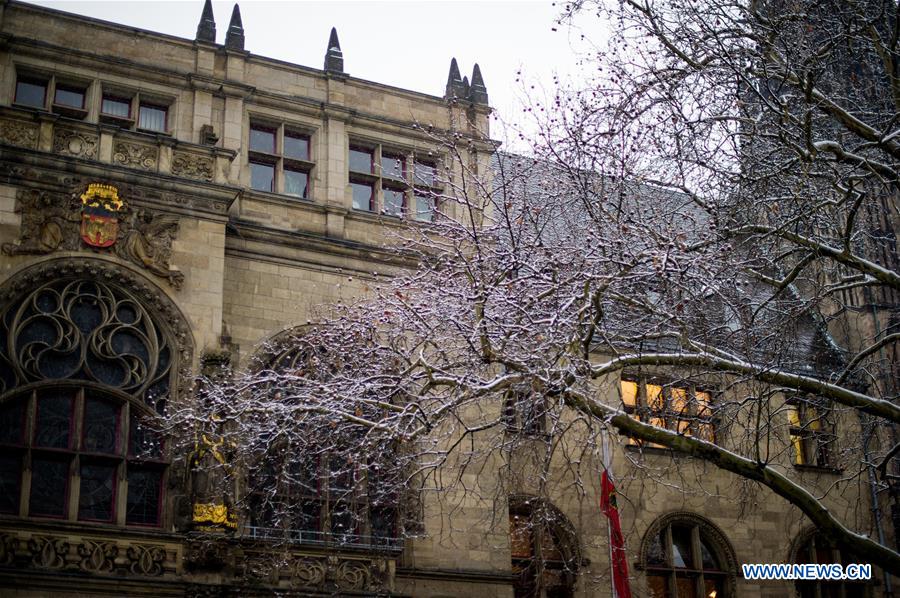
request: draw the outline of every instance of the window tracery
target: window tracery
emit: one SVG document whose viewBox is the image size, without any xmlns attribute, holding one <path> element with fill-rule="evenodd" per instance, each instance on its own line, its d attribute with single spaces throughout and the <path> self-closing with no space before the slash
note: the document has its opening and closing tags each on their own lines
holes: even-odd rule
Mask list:
<svg viewBox="0 0 900 598">
<path fill-rule="evenodd" d="M 90 275 L 117 271 L 108 265 L 93 269 L 90 260 L 82 260 L 74 273 L 68 263 L 44 263 L 12 278 L 0 291 L 0 467 L 0 512 L 22 516 L 157 527 L 163 523 L 163 495 L 167 473 L 166 442 L 157 430 L 172 393 L 180 384 L 179 357 L 190 352 L 182 342 L 176 342 L 169 331 L 128 286 L 130 277 L 124 273 L 117 279 Z"/>
</svg>

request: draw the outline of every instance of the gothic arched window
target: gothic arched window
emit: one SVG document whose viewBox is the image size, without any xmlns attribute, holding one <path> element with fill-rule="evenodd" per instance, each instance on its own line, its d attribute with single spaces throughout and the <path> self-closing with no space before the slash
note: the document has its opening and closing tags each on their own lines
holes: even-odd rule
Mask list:
<svg viewBox="0 0 900 598">
<path fill-rule="evenodd" d="M 134 294 L 115 283 L 60 276 L 21 293 L 6 293 L 0 311 L 0 513 L 75 521 L 99 521 L 119 524 L 154 526 L 162 525 L 163 491 L 167 472 L 164 441 L 157 432 L 160 416 L 164 413 L 174 379 L 177 356 L 170 339 Z"/>
<path fill-rule="evenodd" d="M 641 554 L 641 564 L 647 575 L 648 595 L 652 598 L 724 598 L 734 596 L 734 581 L 736 566 L 733 551 L 724 536 L 713 524 L 698 516 L 688 513 L 672 513 L 655 520 L 644 539 Z"/>
<path fill-rule="evenodd" d="M 311 346 L 301 333 L 294 331 L 272 343 L 273 350 L 258 358 L 258 379 L 270 381 L 260 387 L 265 402 L 273 407 L 284 407 L 283 412 L 304 414 L 278 425 L 279 435 L 269 435 L 266 430 L 275 424 L 271 421 L 256 422 L 260 433 L 255 433 L 244 503 L 251 535 L 276 538 L 284 538 L 303 543 L 370 545 L 395 548 L 401 525 L 398 506 L 404 489 L 402 470 L 395 442 L 388 437 L 377 441 L 367 434 L 368 429 L 331 413 L 318 410 L 329 382 L 341 367 L 341 357 L 317 346 Z M 361 405 L 353 407 L 356 415 L 364 416 Z M 313 390 L 322 387 L 321 395 Z"/>
<path fill-rule="evenodd" d="M 515 575 L 514 588 L 514 598 L 569 598 L 574 596 L 575 578 L 579 561 L 577 545 L 573 529 L 567 518 L 555 508 L 543 501 L 534 497 L 515 496 L 510 498 L 509 508 L 510 542 L 513 571 Z"/>
<path fill-rule="evenodd" d="M 831 564 L 836 563 L 844 565 L 855 562 L 847 558 L 829 539 L 813 530 L 809 530 L 798 538 L 793 551 L 792 562 L 800 564 Z M 863 581 L 825 581 L 799 580 L 795 582 L 796 594 L 798 598 L 864 598 L 869 595 L 867 591 L 867 583 Z"/>
</svg>

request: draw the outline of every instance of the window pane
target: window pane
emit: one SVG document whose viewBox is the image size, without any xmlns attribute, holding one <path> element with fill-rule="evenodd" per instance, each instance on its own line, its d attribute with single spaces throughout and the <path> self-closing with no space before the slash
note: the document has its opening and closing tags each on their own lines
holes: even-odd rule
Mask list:
<svg viewBox="0 0 900 598">
<path fill-rule="evenodd" d="M 393 216 L 401 216 L 403 212 L 404 198 L 404 192 L 402 191 L 387 188 L 383 190 L 384 196 L 384 213 Z"/>
<path fill-rule="evenodd" d="M 650 598 L 670 598 L 671 594 L 668 587 L 668 576 L 658 575 L 647 575 L 649 594 Z"/>
<path fill-rule="evenodd" d="M 140 419 L 132 414 L 131 418 L 128 454 L 135 457 L 145 459 L 158 459 L 162 457 L 162 440 L 159 434 L 146 425 L 141 423 Z"/>
<path fill-rule="evenodd" d="M 251 177 L 251 188 L 264 191 L 274 191 L 274 166 L 268 164 L 254 163 L 250 163 Z"/>
<path fill-rule="evenodd" d="M 34 456 L 32 460 L 32 474 L 30 495 L 29 514 L 36 516 L 64 517 L 66 511 L 69 470 L 69 464 L 67 460 L 51 459 Z"/>
<path fill-rule="evenodd" d="M 349 170 L 356 172 L 373 173 L 373 153 L 369 150 L 350 148 L 349 155 Z"/>
<path fill-rule="evenodd" d="M 416 210 L 415 217 L 416 220 L 424 222 L 434 222 L 435 203 L 433 197 L 417 194 L 415 197 Z"/>
<path fill-rule="evenodd" d="M 673 566 L 677 568 L 693 568 L 693 564 L 691 544 L 691 529 L 686 527 L 676 526 L 673 525 L 671 530 L 672 538 Z"/>
<path fill-rule="evenodd" d="M 21 472 L 21 456 L 7 454 L 5 455 L 0 455 L 0 513 L 18 513 Z"/>
<path fill-rule="evenodd" d="M 122 99 L 109 96 L 104 96 L 102 100 L 101 112 L 105 114 L 125 118 L 130 118 L 130 111 L 131 101 L 126 99 Z"/>
<path fill-rule="evenodd" d="M 703 596 L 707 598 L 724 598 L 724 582 L 722 578 L 716 577 L 711 579 L 708 577 L 704 577 L 704 592 Z"/>
<path fill-rule="evenodd" d="M 664 403 L 664 399 L 661 386 L 654 384 L 646 384 L 647 398 L 647 404 L 650 409 L 658 412 L 663 411 L 665 407 Z"/>
<path fill-rule="evenodd" d="M 530 559 L 532 556 L 532 538 L 529 517 L 522 515 L 510 514 L 510 541 L 512 558 Z"/>
<path fill-rule="evenodd" d="M 292 526 L 292 529 L 296 529 L 307 532 L 320 532 L 321 502 L 317 500 L 308 499 L 300 500 Z"/>
<path fill-rule="evenodd" d="M 72 403 L 71 396 L 61 394 L 57 395 L 46 395 L 39 397 L 37 405 L 37 417 L 34 442 L 35 446 L 54 448 L 68 448 L 71 429 Z"/>
<path fill-rule="evenodd" d="M 431 186 L 434 186 L 436 181 L 436 166 L 432 164 L 423 162 L 416 161 L 414 167 L 415 183 Z"/>
<path fill-rule="evenodd" d="M 390 155 L 383 155 L 381 162 L 382 176 L 400 179 L 405 178 L 405 161 L 402 156 Z"/>
<path fill-rule="evenodd" d="M 339 537 L 336 539 L 341 540 L 340 536 L 350 535 L 355 533 L 355 524 L 352 512 L 347 502 L 340 501 L 335 503 L 330 514 L 331 524 L 331 533 Z"/>
<path fill-rule="evenodd" d="M 358 210 L 371 211 L 373 209 L 372 205 L 373 189 L 370 184 L 356 183 L 351 183 L 353 198 L 353 208 Z"/>
<path fill-rule="evenodd" d="M 54 102 L 56 104 L 79 108 L 84 108 L 84 91 L 77 89 L 57 86 L 56 88 Z"/>
<path fill-rule="evenodd" d="M 25 421 L 25 409 L 26 401 L 22 398 L 7 401 L 0 409 L 0 443 L 5 444 L 22 444 Z"/>
<path fill-rule="evenodd" d="M 372 535 L 376 538 L 391 538 L 396 537 L 396 509 L 388 507 L 374 507 L 371 511 L 371 521 Z"/>
<path fill-rule="evenodd" d="M 690 577 L 691 578 L 683 577 L 676 577 L 676 595 L 680 598 L 697 598 L 697 582 L 696 578 Z"/>
<path fill-rule="evenodd" d="M 97 464 L 88 464 L 82 463 L 80 473 L 81 480 L 78 517 L 84 519 L 107 521 L 112 519 L 114 507 L 113 503 L 115 492 L 115 465 Z"/>
<path fill-rule="evenodd" d="M 656 534 L 649 546 L 647 552 L 647 565 L 666 565 L 666 557 L 664 549 L 665 537 L 665 527 L 657 534 Z"/>
<path fill-rule="evenodd" d="M 309 137 L 285 133 L 284 140 L 284 153 L 285 157 L 304 160 L 309 160 Z"/>
<path fill-rule="evenodd" d="M 149 525 L 159 525 L 159 509 L 162 484 L 162 470 L 143 468 L 132 465 L 128 471 L 128 489 L 126 519 L 126 524 Z"/>
<path fill-rule="evenodd" d="M 714 553 L 702 538 L 701 539 L 700 546 L 701 550 L 702 568 L 705 570 L 720 570 L 719 562 Z"/>
<path fill-rule="evenodd" d="M 22 80 L 17 80 L 15 101 L 16 103 L 30 106 L 40 108 L 44 107 L 45 101 L 46 83 L 42 82 Z"/>
<path fill-rule="evenodd" d="M 139 114 L 139 127 L 145 129 L 162 132 L 166 132 L 166 119 L 167 109 L 163 107 L 159 107 L 141 104 Z"/>
<path fill-rule="evenodd" d="M 91 397 L 88 397 L 85 403 L 85 408 L 83 428 L 83 450 L 89 452 L 116 453 L 118 449 L 118 423 L 119 407 L 107 401 Z"/>
<path fill-rule="evenodd" d="M 687 414 L 687 392 L 685 388 L 673 387 L 670 389 L 671 399 L 671 403 L 670 408 L 672 412 L 678 415 Z"/>
<path fill-rule="evenodd" d="M 622 400 L 625 406 L 633 408 L 637 406 L 637 395 L 638 385 L 635 381 L 621 380 L 621 386 Z"/>
<path fill-rule="evenodd" d="M 275 153 L 275 131 L 271 129 L 261 128 L 250 128 L 250 150 L 270 153 Z"/>
<path fill-rule="evenodd" d="M 306 172 L 290 170 L 285 169 L 284 174 L 285 194 L 303 198 L 307 197 L 308 189 L 308 175 Z"/>
</svg>

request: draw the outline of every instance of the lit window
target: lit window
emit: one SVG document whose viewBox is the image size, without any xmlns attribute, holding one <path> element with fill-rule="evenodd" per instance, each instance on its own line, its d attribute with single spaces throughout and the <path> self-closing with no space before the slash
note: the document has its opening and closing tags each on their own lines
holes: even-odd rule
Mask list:
<svg viewBox="0 0 900 598">
<path fill-rule="evenodd" d="M 793 463 L 796 465 L 828 468 L 833 467 L 832 456 L 832 448 L 835 437 L 833 427 L 830 421 L 830 410 L 825 408 L 821 399 L 815 400 L 793 397 L 786 404 L 789 427 L 789 432 L 793 455 Z"/>
<path fill-rule="evenodd" d="M 142 129 L 159 132 L 166 132 L 167 128 L 167 108 L 163 106 L 141 103 L 139 109 L 138 127 Z"/>
<path fill-rule="evenodd" d="M 645 540 L 643 557 L 650 598 L 727 598 L 727 581 L 730 576 L 723 550 L 712 534 L 692 518 L 672 517 L 657 525 L 651 527 L 652 536 Z"/>
<path fill-rule="evenodd" d="M 712 394 L 708 391 L 685 385 L 664 384 L 649 380 L 622 378 L 620 388 L 624 411 L 640 421 L 686 435 L 693 436 L 711 442 L 715 442 L 715 422 L 713 414 Z M 638 441 L 630 440 L 630 444 L 642 444 Z M 661 445 L 651 443 L 647 446 L 661 447 Z"/>
<path fill-rule="evenodd" d="M 16 86 L 15 103 L 21 105 L 29 106 L 37 108 L 44 108 L 46 100 L 47 81 L 34 78 L 24 78 L 20 77 L 17 81 Z"/>
<path fill-rule="evenodd" d="M 57 84 L 54 97 L 54 104 L 73 108 L 84 109 L 85 94 L 85 90 L 76 87 Z"/>
</svg>

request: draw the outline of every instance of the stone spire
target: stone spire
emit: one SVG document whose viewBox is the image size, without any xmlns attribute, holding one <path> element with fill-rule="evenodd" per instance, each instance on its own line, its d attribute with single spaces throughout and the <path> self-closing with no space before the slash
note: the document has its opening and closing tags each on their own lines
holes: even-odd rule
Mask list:
<svg viewBox="0 0 900 598">
<path fill-rule="evenodd" d="M 236 2 L 234 6 L 231 18 L 225 40 L 225 46 L 231 49 L 244 50 L 245 37 L 240 14 L 239 6 Z"/>
<path fill-rule="evenodd" d="M 476 63 L 474 66 L 471 83 L 469 98 L 473 103 L 484 104 L 488 104 L 488 94 L 482 76 L 479 65 Z"/>
<path fill-rule="evenodd" d="M 455 97 L 459 98 L 463 98 L 466 96 L 461 75 L 458 67 L 457 60 L 452 57 L 445 93 L 445 99 L 451 99 Z"/>
<path fill-rule="evenodd" d="M 211 0 L 205 0 L 201 18 L 197 28 L 196 40 L 206 42 L 215 43 L 216 39 L 216 26 L 214 18 Z"/>
<path fill-rule="evenodd" d="M 324 66 L 325 71 L 343 73 L 344 63 L 336 28 L 334 26 L 331 30 L 328 46 L 325 57 Z"/>
</svg>

